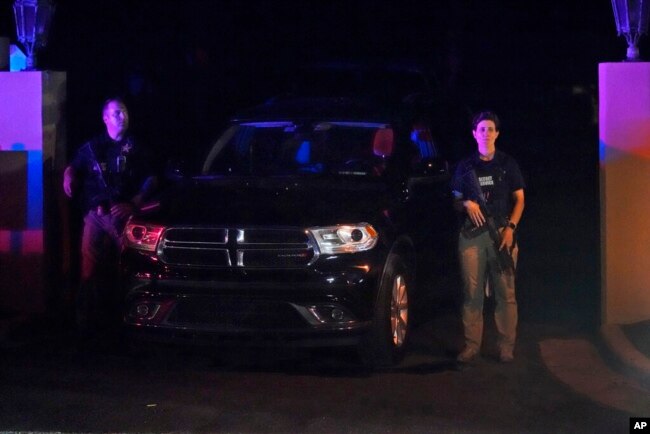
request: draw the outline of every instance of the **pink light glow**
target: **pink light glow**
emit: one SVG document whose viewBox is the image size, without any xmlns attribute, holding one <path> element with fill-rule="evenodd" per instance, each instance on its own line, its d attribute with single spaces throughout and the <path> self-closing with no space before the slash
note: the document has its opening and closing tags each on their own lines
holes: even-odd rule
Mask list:
<svg viewBox="0 0 650 434">
<path fill-rule="evenodd" d="M 44 253 L 43 244 L 43 230 L 27 230 L 22 232 L 22 247 L 21 252 L 23 255 L 37 253 Z"/>
<path fill-rule="evenodd" d="M 8 253 L 16 255 L 42 254 L 44 251 L 44 247 L 43 238 L 44 234 L 43 230 L 38 229 L 36 230 L 12 231 L 4 230 L 0 230 L 0 253 Z"/>
<path fill-rule="evenodd" d="M 0 253 L 9 253 L 11 249 L 11 232 L 9 231 L 4 230 L 0 230 Z"/>
<path fill-rule="evenodd" d="M 42 93 L 41 72 L 21 72 L 19 73 L 3 73 L 3 77 L 0 81 L 0 95 L 2 95 L 2 104 L 0 104 L 0 150 L 11 150 L 14 143 L 18 141 L 25 145 L 23 150 L 30 151 L 34 150 L 41 151 L 43 134 L 41 97 Z"/>
<path fill-rule="evenodd" d="M 650 159 L 650 115 L 647 108 L 647 103 L 650 99 L 650 88 L 646 81 L 650 71 L 649 63 L 628 64 L 622 63 L 618 65 L 603 64 L 600 69 L 600 119 L 599 124 L 601 147 L 601 165 L 622 158 L 626 155 L 636 156 L 645 159 Z M 643 71 L 643 73 L 632 73 L 632 69 L 636 72 Z"/>
</svg>

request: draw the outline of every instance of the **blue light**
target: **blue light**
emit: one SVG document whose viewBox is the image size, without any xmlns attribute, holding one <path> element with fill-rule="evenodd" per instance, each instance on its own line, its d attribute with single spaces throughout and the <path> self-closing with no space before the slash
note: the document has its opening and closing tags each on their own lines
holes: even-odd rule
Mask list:
<svg viewBox="0 0 650 434">
<path fill-rule="evenodd" d="M 26 67 L 26 57 L 24 53 L 17 46 L 12 44 L 10 47 L 10 71 L 15 72 L 24 70 Z"/>
<path fill-rule="evenodd" d="M 295 158 L 296 162 L 300 164 L 307 164 L 311 161 L 310 152 L 311 146 L 309 141 L 303 141 L 297 151 Z"/>
<path fill-rule="evenodd" d="M 42 165 L 43 151 L 27 151 L 27 216 L 26 229 L 43 229 L 43 167 Z M 11 151 L 21 151 L 25 150 L 25 145 L 21 143 L 15 143 L 11 145 Z"/>
</svg>

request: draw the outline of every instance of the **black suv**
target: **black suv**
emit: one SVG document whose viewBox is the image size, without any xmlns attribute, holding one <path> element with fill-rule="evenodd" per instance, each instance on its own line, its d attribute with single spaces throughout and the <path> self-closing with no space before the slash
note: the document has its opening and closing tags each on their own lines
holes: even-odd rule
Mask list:
<svg viewBox="0 0 650 434">
<path fill-rule="evenodd" d="M 181 177 L 161 198 L 160 208 L 150 216 L 131 219 L 125 230 L 126 243 L 121 260 L 126 293 L 125 323 L 134 338 L 211 344 L 289 344 L 313 346 L 356 345 L 364 362 L 373 366 L 389 365 L 398 361 L 408 343 L 414 303 L 433 288 L 416 288 L 416 271 L 443 272 L 453 252 L 454 219 L 450 203 L 447 163 L 438 156 L 427 124 L 401 111 L 383 111 L 372 105 L 346 98 L 293 98 L 275 100 L 237 116 L 208 152 L 199 175 Z"/>
</svg>

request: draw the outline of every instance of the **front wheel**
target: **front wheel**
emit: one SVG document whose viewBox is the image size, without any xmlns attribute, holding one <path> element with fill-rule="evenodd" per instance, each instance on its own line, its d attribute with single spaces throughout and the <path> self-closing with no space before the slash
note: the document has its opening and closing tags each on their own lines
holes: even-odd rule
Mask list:
<svg viewBox="0 0 650 434">
<path fill-rule="evenodd" d="M 409 302 L 409 292 L 412 286 L 412 274 L 408 266 L 400 256 L 391 253 L 388 259 L 385 271 L 381 283 L 374 311 L 372 328 L 365 337 L 360 345 L 359 351 L 363 364 L 372 367 L 380 367 L 391 366 L 399 362 L 403 356 L 409 339 L 410 331 Z"/>
</svg>

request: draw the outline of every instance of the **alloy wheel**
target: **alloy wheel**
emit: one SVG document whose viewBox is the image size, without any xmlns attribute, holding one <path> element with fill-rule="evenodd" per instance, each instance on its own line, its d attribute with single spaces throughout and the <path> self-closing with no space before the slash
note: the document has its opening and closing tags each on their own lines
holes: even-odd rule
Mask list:
<svg viewBox="0 0 650 434">
<path fill-rule="evenodd" d="M 406 280 L 403 275 L 396 275 L 393 281 L 391 301 L 391 331 L 393 343 L 396 347 L 401 347 L 405 341 L 408 325 L 408 294 Z"/>
</svg>

